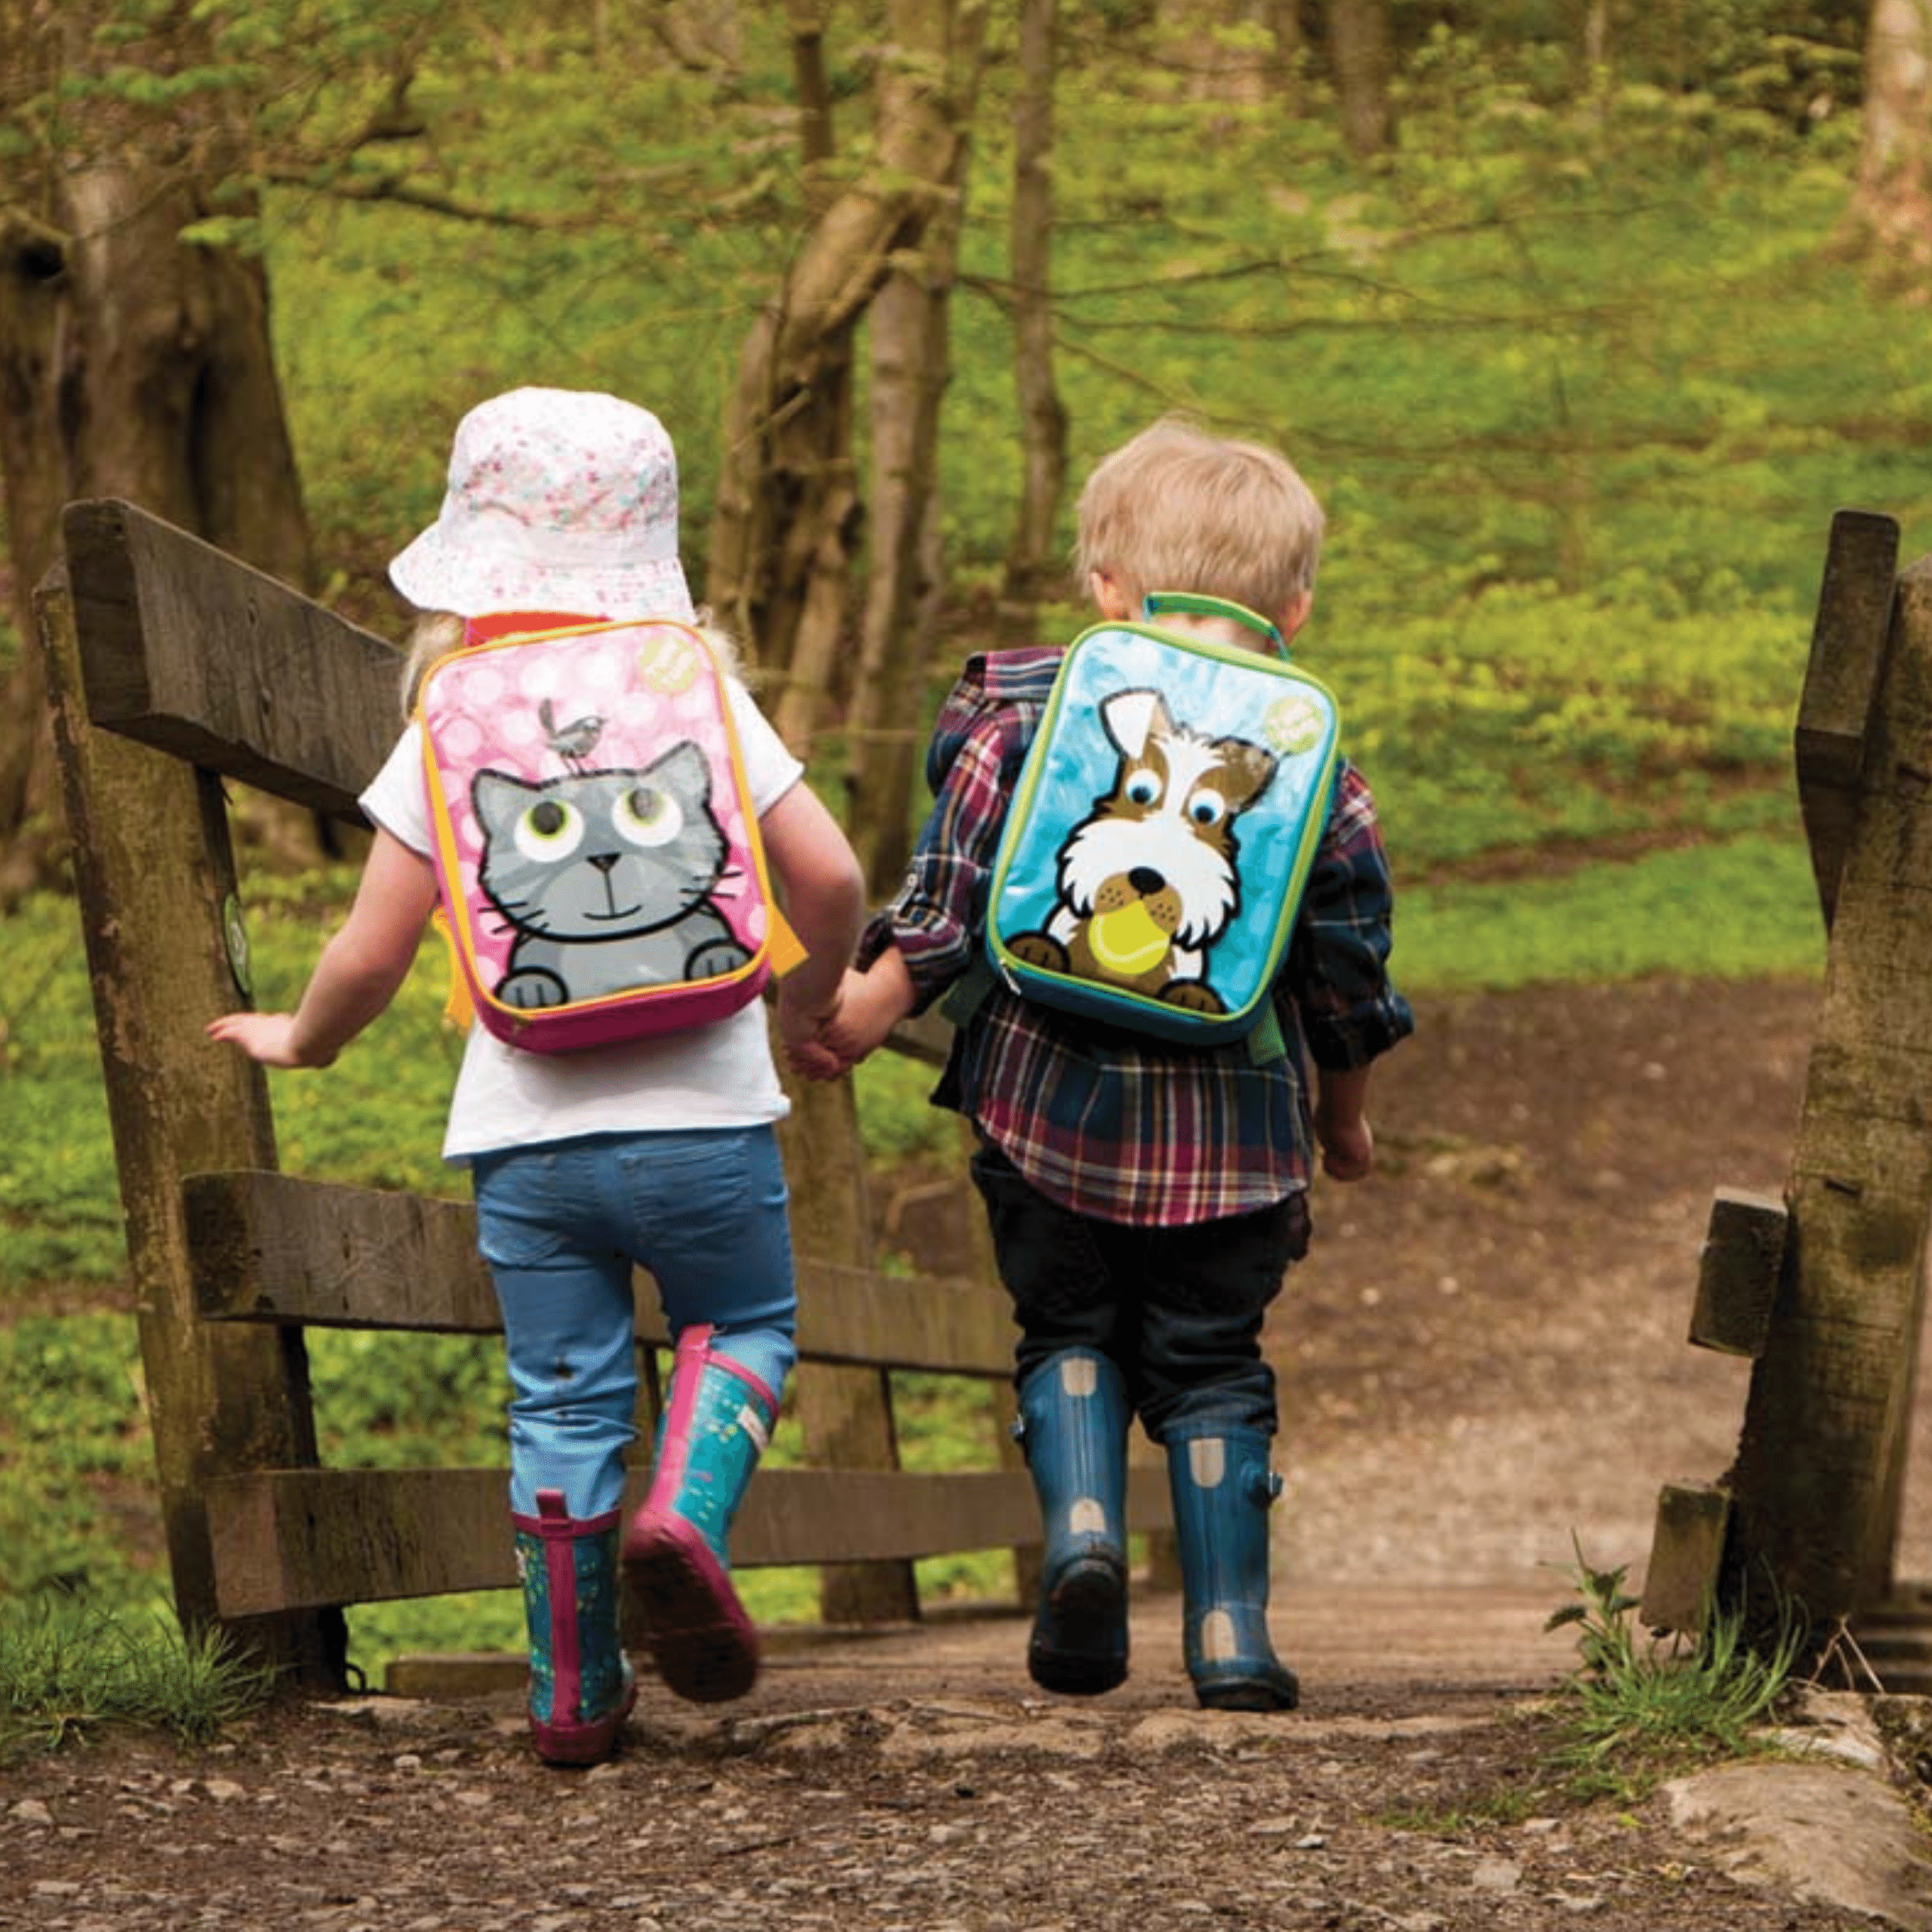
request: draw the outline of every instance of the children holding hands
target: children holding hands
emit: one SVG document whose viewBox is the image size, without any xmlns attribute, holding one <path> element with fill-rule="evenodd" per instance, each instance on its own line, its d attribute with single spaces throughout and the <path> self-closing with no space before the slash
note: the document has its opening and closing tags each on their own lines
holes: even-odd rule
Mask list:
<svg viewBox="0 0 1932 1932">
<path fill-rule="evenodd" d="M 1128 1673 L 1126 1437 L 1135 1417 L 1166 1453 L 1183 1572 L 1186 1663 L 1201 1704 L 1263 1711 L 1294 1706 L 1298 1683 L 1274 1652 L 1266 1620 L 1275 1386 L 1260 1343 L 1264 1312 L 1309 1241 L 1311 1167 L 1350 1181 L 1371 1171 L 1368 1070 L 1414 1024 L 1388 976 L 1392 892 L 1371 793 L 1345 759 L 1272 1001 L 1285 1050 L 1183 1044 L 1066 1015 L 1012 992 L 981 970 L 990 863 L 1062 654 L 1038 648 L 973 657 L 941 709 L 928 756 L 936 801 L 899 894 L 868 925 L 851 847 L 735 673 L 725 681 L 749 794 L 786 912 L 808 955 L 777 987 L 777 1035 L 795 1072 L 835 1078 L 875 1050 L 900 1020 L 958 988 L 974 987 L 934 1099 L 975 1127 L 972 1170 L 1017 1318 L 1019 1426 L 1041 1513 L 1045 1555 L 1028 1667 L 1048 1690 L 1102 1693 Z M 635 1693 L 617 1635 L 619 1574 L 645 1610 L 656 1667 L 675 1694 L 704 1701 L 742 1695 L 757 1670 L 756 1635 L 731 1582 L 726 1538 L 795 1360 L 792 1253 L 774 1124 L 787 1110 L 757 1001 L 718 1021 L 590 1051 L 533 1053 L 472 1026 L 450 1107 L 444 1157 L 472 1170 L 481 1250 L 501 1304 L 511 1383 L 509 1504 L 529 1628 L 532 1740 L 547 1761 L 593 1764 L 613 1749 Z M 481 404 L 458 426 L 441 513 L 391 564 L 394 584 L 423 614 L 405 676 L 405 706 L 439 654 L 489 638 L 608 618 L 696 619 L 678 558 L 676 460 L 657 418 L 611 395 L 525 388 Z M 1291 640 L 1309 617 L 1324 519 L 1302 478 L 1278 452 L 1166 419 L 1101 463 L 1080 498 L 1078 566 L 1103 619 L 1136 620 L 1158 598 L 1163 623 L 1252 649 L 1268 626 Z M 273 1067 L 326 1067 L 398 991 L 438 895 L 420 724 L 411 721 L 362 798 L 376 833 L 353 904 L 291 1014 L 231 1014 L 208 1031 Z M 648 1497 L 626 1524 L 621 1507 L 637 1393 L 632 1266 L 656 1278 L 675 1345 Z"/>
</svg>

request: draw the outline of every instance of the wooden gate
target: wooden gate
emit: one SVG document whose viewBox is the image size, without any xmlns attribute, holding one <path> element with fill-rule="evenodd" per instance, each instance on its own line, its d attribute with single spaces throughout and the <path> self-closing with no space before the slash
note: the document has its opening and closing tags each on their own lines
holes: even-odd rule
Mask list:
<svg viewBox="0 0 1932 1932">
<path fill-rule="evenodd" d="M 184 1622 L 229 1627 L 257 1654 L 326 1685 L 345 1678 L 342 1606 L 515 1583 L 503 1470 L 323 1469 L 318 1452 L 304 1334 L 323 1326 L 481 1334 L 500 1326 L 467 1204 L 315 1182 L 279 1172 L 266 1076 L 242 1054 L 211 1049 L 204 1026 L 236 1003 L 242 937 L 224 778 L 360 826 L 356 797 L 393 742 L 398 661 L 394 649 L 270 579 L 122 502 L 72 504 L 63 518 L 64 556 L 37 596 L 122 1198 L 174 1595 Z M 974 1377 L 1002 1392 L 1011 1366 L 1011 1305 L 987 1280 L 888 1278 L 874 1269 L 862 1212 L 863 1164 L 848 1082 L 799 1094 L 800 1122 L 788 1137 L 800 1290 L 798 1410 L 811 1467 L 761 1471 L 734 1527 L 735 1563 L 822 1565 L 822 1603 L 831 1621 L 916 1614 L 911 1561 L 946 1552 L 1026 1546 L 1038 1535 L 1030 1487 L 1003 1429 L 989 1426 L 986 1469 L 912 1475 L 895 1466 L 888 1372 L 922 1370 Z M 1156 1532 L 1168 1524 L 1164 1478 L 1141 1466 L 1130 1483 L 1130 1527 Z M 653 1352 L 668 1342 L 648 1281 L 639 1281 L 638 1346 Z"/>
<path fill-rule="evenodd" d="M 1789 1174 L 1780 1199 L 1726 1189 L 1715 1201 L 1690 1328 L 1690 1342 L 1753 1361 L 1737 1462 L 1715 1482 L 1669 1484 L 1662 1493 L 1641 1614 L 1654 1628 L 1694 1632 L 1717 1606 L 1768 1621 L 1782 1602 L 1802 1610 L 1814 1654 L 1863 1658 L 1895 1689 L 1932 1681 L 1932 1644 L 1911 1631 L 1928 1620 L 1932 1597 L 1895 1576 L 1932 1204 L 1932 558 L 1897 574 L 1899 527 L 1885 516 L 1846 511 L 1834 519 L 1794 747 L 1801 810 L 1829 941 L 1826 979 Z M 1697 1068 L 1680 1069 L 1687 1095 L 1695 1094 Z"/>
</svg>

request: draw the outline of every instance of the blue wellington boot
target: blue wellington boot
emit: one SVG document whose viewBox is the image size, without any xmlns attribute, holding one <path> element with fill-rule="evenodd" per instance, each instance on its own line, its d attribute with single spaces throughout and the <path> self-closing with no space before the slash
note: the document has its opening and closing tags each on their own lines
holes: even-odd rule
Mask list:
<svg viewBox="0 0 1932 1932">
<path fill-rule="evenodd" d="M 625 1531 L 623 1552 L 625 1579 L 634 1604 L 641 1609 L 657 1671 L 674 1694 L 695 1702 L 717 1702 L 743 1696 L 755 1681 L 758 1657 L 758 1634 L 729 1577 L 728 1539 L 731 1521 L 777 1419 L 779 1396 L 748 1367 L 712 1350 L 711 1327 L 700 1324 L 683 1331 L 675 1351 L 670 1389 L 647 1498 Z"/>
<path fill-rule="evenodd" d="M 538 1755 L 552 1764 L 585 1766 L 609 1756 L 635 1697 L 634 1680 L 617 1637 L 618 1511 L 584 1521 L 568 1517 L 562 1491 L 537 1491 L 538 1515 L 513 1515 L 516 1559 L 525 1596 L 531 1669 L 529 1712 L 533 1743 Z"/>
<path fill-rule="evenodd" d="M 1044 1690 L 1090 1696 L 1111 1690 L 1126 1678 L 1128 1660 L 1126 1459 L 1129 1414 L 1124 1377 L 1113 1361 L 1095 1351 L 1072 1348 L 1052 1355 L 1030 1371 L 1019 1391 L 1019 1433 L 1039 1503 L 1044 1536 L 1040 1596 L 1027 1652 L 1029 1675 Z"/>
<path fill-rule="evenodd" d="M 1206 1432 L 1180 1438 L 1171 1431 L 1165 1442 L 1185 1598 L 1184 1655 L 1198 1703 L 1206 1708 L 1254 1711 L 1292 1710 L 1299 1701 L 1298 1680 L 1275 1655 L 1266 1624 L 1269 1580 L 1268 1511 L 1281 1486 L 1269 1463 L 1269 1438 L 1260 1431 L 1211 1426 Z"/>
</svg>

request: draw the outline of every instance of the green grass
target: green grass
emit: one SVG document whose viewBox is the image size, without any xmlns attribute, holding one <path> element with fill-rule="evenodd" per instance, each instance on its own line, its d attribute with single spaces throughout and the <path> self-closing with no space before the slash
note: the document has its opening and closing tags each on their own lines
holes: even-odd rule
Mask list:
<svg viewBox="0 0 1932 1932">
<path fill-rule="evenodd" d="M 1446 881 L 1398 891 L 1393 971 L 1411 994 L 1515 990 L 1534 983 L 1607 982 L 1672 974 L 1724 978 L 1816 974 L 1823 966 L 1826 937 L 1806 849 L 1798 838 L 1758 836 L 1657 852 L 1628 861 L 1598 863 L 1552 877 Z"/>
<path fill-rule="evenodd" d="M 1474 1838 L 1569 1807 L 1607 1802 L 1627 1810 L 1640 1805 L 1663 1780 L 1716 1761 L 1774 1754 L 1780 1748 L 1767 1731 L 1793 1684 L 1802 1630 L 1788 1607 L 1755 1646 L 1745 1643 L 1743 1608 L 1714 1614 L 1702 1636 L 1655 1638 L 1638 1626 L 1640 1601 L 1624 1590 L 1625 1567 L 1598 1569 L 1577 1547 L 1569 1599 L 1549 1617 L 1546 1628 L 1577 1631 L 1578 1665 L 1550 1700 L 1514 1712 L 1512 1767 L 1506 1775 L 1482 1774 L 1458 1795 L 1389 1807 L 1379 1819 L 1389 1828 L 1450 1839 Z"/>
<path fill-rule="evenodd" d="M 66 1590 L 117 1609 L 146 1605 L 160 1593 L 160 1537 L 154 1502 L 152 1450 L 143 1401 L 139 1344 L 131 1318 L 112 1310 L 83 1309 L 63 1314 L 29 1313 L 0 1321 L 0 1552 L 1 1597 Z"/>
<path fill-rule="evenodd" d="M 275 1688 L 272 1675 L 240 1655 L 227 1635 L 217 1629 L 186 1635 L 170 1617 L 114 1613 L 91 1601 L 56 1592 L 0 1599 L 0 1762 L 129 1725 L 162 1731 L 190 1744 L 205 1744 L 228 1724 L 264 1703 Z"/>
</svg>

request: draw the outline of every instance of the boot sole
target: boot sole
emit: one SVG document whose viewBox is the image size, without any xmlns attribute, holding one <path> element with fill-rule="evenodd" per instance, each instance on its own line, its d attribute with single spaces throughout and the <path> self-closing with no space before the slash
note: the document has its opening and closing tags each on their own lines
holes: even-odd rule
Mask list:
<svg viewBox="0 0 1932 1932">
<path fill-rule="evenodd" d="M 697 1531 L 680 1518 L 635 1521 L 626 1539 L 623 1558 L 626 1589 L 643 1615 L 654 1663 L 666 1686 L 680 1697 L 697 1703 L 725 1702 L 746 1695 L 755 1681 L 758 1660 L 756 1631 L 724 1571 Z"/>
<path fill-rule="evenodd" d="M 1109 1555 L 1088 1555 L 1076 1559 L 1044 1595 L 1028 1647 L 1029 1675 L 1040 1687 L 1062 1694 L 1094 1696 L 1112 1690 L 1125 1681 L 1128 1671 L 1125 1630 L 1127 1587 L 1124 1567 Z"/>
<path fill-rule="evenodd" d="M 1299 1706 L 1299 1682 L 1294 1672 L 1282 1667 L 1278 1675 L 1238 1678 L 1195 1684 L 1197 1704 L 1203 1709 L 1253 1712 L 1294 1710 Z"/>
</svg>

